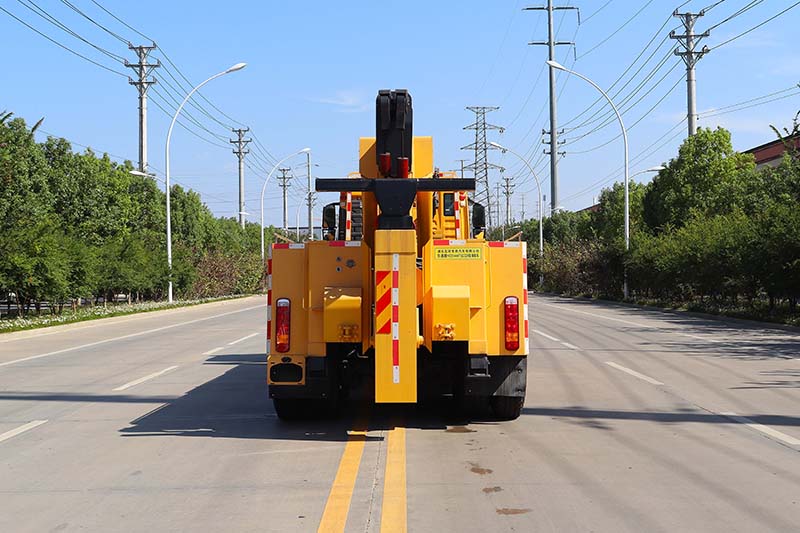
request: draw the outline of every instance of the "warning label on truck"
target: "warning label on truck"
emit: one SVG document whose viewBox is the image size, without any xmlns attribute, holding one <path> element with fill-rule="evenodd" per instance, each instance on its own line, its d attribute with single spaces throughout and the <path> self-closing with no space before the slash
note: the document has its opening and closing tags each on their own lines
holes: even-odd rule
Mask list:
<svg viewBox="0 0 800 533">
<path fill-rule="evenodd" d="M 434 249 L 435 255 L 435 259 L 452 260 L 478 260 L 482 259 L 482 247 L 438 247 Z"/>
</svg>

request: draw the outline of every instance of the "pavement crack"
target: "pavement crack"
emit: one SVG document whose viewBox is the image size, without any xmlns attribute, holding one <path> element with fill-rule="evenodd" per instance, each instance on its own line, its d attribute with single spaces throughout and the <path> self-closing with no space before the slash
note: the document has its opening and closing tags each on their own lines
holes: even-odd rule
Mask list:
<svg viewBox="0 0 800 533">
<path fill-rule="evenodd" d="M 381 438 L 378 442 L 378 450 L 376 454 L 376 458 L 373 473 L 373 480 L 368 503 L 367 518 L 364 529 L 365 533 L 370 531 L 371 520 L 372 518 L 376 491 L 379 483 L 379 476 L 381 460 L 384 454 L 385 445 L 387 438 L 386 431 L 381 431 Z"/>
</svg>

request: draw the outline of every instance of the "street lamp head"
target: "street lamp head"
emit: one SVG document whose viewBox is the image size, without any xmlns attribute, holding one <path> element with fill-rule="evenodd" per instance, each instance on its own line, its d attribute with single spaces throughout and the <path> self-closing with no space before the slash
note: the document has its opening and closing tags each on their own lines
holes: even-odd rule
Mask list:
<svg viewBox="0 0 800 533">
<path fill-rule="evenodd" d="M 225 73 L 229 73 L 237 71 L 242 69 L 246 67 L 247 63 L 241 62 L 232 66 L 225 71 Z"/>
<path fill-rule="evenodd" d="M 659 172 L 663 170 L 666 170 L 666 167 L 662 166 L 654 166 L 656 167 L 652 167 L 645 170 L 645 172 Z"/>
<path fill-rule="evenodd" d="M 567 70 L 564 66 L 557 62 L 553 60 L 548 60 L 547 59 L 546 64 L 558 70 L 566 71 Z"/>
<path fill-rule="evenodd" d="M 505 153 L 508 149 L 498 143 L 492 141 L 488 143 L 488 144 L 494 148 L 498 149 Z"/>
<path fill-rule="evenodd" d="M 129 173 L 136 176 L 146 177 L 151 178 L 155 176 L 155 174 L 150 174 L 148 173 L 135 170 L 130 170 Z"/>
<path fill-rule="evenodd" d="M 311 148 L 307 147 L 299 151 L 298 153 L 309 153 L 311 152 Z"/>
</svg>

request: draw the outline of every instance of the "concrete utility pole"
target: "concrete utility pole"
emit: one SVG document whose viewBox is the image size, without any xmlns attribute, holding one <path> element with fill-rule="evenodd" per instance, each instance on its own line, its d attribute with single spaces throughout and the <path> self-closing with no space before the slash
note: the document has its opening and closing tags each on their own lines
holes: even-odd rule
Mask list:
<svg viewBox="0 0 800 533">
<path fill-rule="evenodd" d="M 675 48 L 674 53 L 682 58 L 686 66 L 688 136 L 696 134 L 697 128 L 696 89 L 695 66 L 698 60 L 711 50 L 706 46 L 696 52 L 696 47 L 702 39 L 710 35 L 709 31 L 699 34 L 695 34 L 694 27 L 698 18 L 704 16 L 705 10 L 695 13 L 687 12 L 682 14 L 675 10 L 672 16 L 680 18 L 686 32 L 681 35 L 676 34 L 674 30 L 670 32 L 669 37 L 678 41 L 683 48 Z"/>
<path fill-rule="evenodd" d="M 496 223 L 498 227 L 502 225 L 501 220 L 502 220 L 501 213 L 501 198 L 500 187 L 501 187 L 500 183 L 495 183 L 495 193 L 494 198 L 496 209 L 497 218 Z M 505 178 L 501 178 L 501 180 Z"/>
<path fill-rule="evenodd" d="M 307 158 L 307 181 L 308 195 L 307 199 L 308 207 L 308 218 L 309 240 L 314 241 L 313 218 L 313 209 L 314 201 L 312 185 L 312 177 L 311 170 L 312 168 L 310 156 L 310 151 L 306 152 Z"/>
<path fill-rule="evenodd" d="M 288 226 L 287 209 L 287 190 L 290 186 L 289 181 L 292 177 L 289 173 L 291 169 L 289 168 L 278 168 L 282 175 L 277 178 L 281 181 L 279 185 L 282 189 L 283 203 L 283 229 L 287 230 Z"/>
<path fill-rule="evenodd" d="M 237 139 L 233 139 L 229 141 L 237 147 L 232 151 L 238 158 L 239 192 L 239 220 L 241 228 L 245 228 L 245 208 L 244 175 L 244 156 L 250 152 L 244 148 L 251 142 L 251 139 L 247 139 L 243 136 L 250 130 L 248 128 L 232 129 L 233 133 L 237 134 Z"/>
<path fill-rule="evenodd" d="M 472 170 L 476 181 L 475 202 L 487 206 L 487 221 L 490 228 L 493 224 L 493 218 L 490 185 L 488 172 L 490 168 L 504 170 L 503 167 L 488 162 L 487 153 L 489 148 L 495 149 L 487 141 L 487 130 L 499 130 L 501 134 L 505 128 L 486 123 L 486 113 L 499 109 L 499 107 L 477 106 L 471 106 L 466 109 L 475 113 L 476 117 L 475 122 L 463 128 L 465 130 L 475 130 L 475 142 L 460 148 L 464 150 L 474 150 L 474 163 L 463 168 Z"/>
<path fill-rule="evenodd" d="M 521 221 L 525 221 L 525 197 L 524 192 L 521 196 L 521 213 L 520 211 L 521 217 Z"/>
<path fill-rule="evenodd" d="M 549 131 L 550 137 L 550 148 L 549 153 L 550 159 L 551 195 L 551 211 L 555 212 L 558 208 L 558 188 L 559 184 L 558 173 L 558 144 L 557 109 L 556 74 L 554 67 L 549 67 L 549 81 L 550 127 Z M 535 7 L 527 7 L 523 10 L 547 11 L 548 19 L 548 41 L 531 41 L 528 45 L 548 45 L 548 57 L 550 61 L 555 61 L 555 47 L 561 45 L 575 46 L 573 41 L 557 41 L 554 28 L 554 11 L 572 9 L 578 12 L 578 21 L 580 25 L 580 13 L 577 7 L 571 6 L 553 6 L 553 0 L 547 0 L 547 6 Z"/>
<path fill-rule="evenodd" d="M 512 182 L 514 178 L 506 177 L 503 178 L 504 184 L 504 194 L 506 198 L 506 202 L 505 225 L 509 227 L 511 218 L 510 215 L 511 211 L 510 206 L 510 197 L 513 192 L 514 188 Z"/>
<path fill-rule="evenodd" d="M 148 63 L 147 59 L 150 52 L 156 48 L 155 42 L 150 46 L 134 46 L 129 43 L 129 49 L 133 50 L 137 55 L 137 63 L 130 63 L 126 60 L 124 64 L 136 73 L 136 79 L 129 78 L 129 83 L 137 88 L 138 93 L 139 111 L 139 166 L 138 170 L 143 173 L 147 173 L 147 92 L 150 86 L 156 82 L 155 78 L 147 79 L 154 69 L 161 66 L 159 61 L 152 63 Z"/>
</svg>

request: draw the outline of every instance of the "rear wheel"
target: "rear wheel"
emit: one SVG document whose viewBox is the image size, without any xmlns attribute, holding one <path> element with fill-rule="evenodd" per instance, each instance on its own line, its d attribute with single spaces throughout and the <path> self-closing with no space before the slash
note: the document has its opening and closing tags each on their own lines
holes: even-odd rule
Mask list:
<svg viewBox="0 0 800 533">
<path fill-rule="evenodd" d="M 490 403 L 492 410 L 497 417 L 503 420 L 512 420 L 516 419 L 520 416 L 524 402 L 524 397 L 498 396 L 492 396 L 490 399 Z"/>
</svg>

